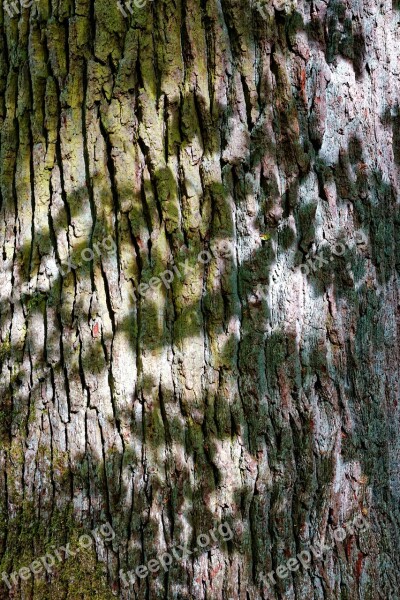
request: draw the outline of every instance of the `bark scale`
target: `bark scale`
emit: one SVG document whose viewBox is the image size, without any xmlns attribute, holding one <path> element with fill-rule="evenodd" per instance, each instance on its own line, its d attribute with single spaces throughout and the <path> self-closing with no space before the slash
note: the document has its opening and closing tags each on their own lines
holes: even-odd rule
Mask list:
<svg viewBox="0 0 400 600">
<path fill-rule="evenodd" d="M 0 17 L 1 335 L 0 572 L 11 573 L 47 553 L 108 521 L 116 535 L 111 541 L 97 535 L 96 544 L 42 575 L 19 580 L 10 591 L 4 582 L 0 598 L 209 599 L 398 599 L 400 466 L 399 419 L 399 180 L 400 158 L 399 76 L 399 9 L 389 1 L 278 1 L 254 4 L 242 0 L 156 1 L 122 14 L 115 1 L 37 1 L 12 16 L 4 5 Z M 127 586 L 119 576 L 178 546 L 194 549 L 198 537 L 225 522 L 233 533 L 232 541 L 218 538 L 208 547 Z M 267 575 L 319 541 L 330 547 L 324 556 L 274 582 Z M 341 544 L 332 537 L 336 528 L 362 515 L 370 525 L 364 532 L 355 527 Z M 70 257 L 76 268 L 62 267 Z"/>
</svg>

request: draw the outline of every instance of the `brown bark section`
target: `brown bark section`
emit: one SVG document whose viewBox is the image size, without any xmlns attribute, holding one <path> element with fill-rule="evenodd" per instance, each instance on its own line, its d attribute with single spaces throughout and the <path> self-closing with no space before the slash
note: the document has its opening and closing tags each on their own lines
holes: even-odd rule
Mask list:
<svg viewBox="0 0 400 600">
<path fill-rule="evenodd" d="M 0 20 L 0 232 L 1 252 L 0 573 L 18 570 L 56 545 L 76 542 L 78 536 L 108 520 L 116 534 L 111 543 L 98 539 L 93 549 L 60 565 L 45 579 L 36 576 L 0 592 L 0 598 L 77 598 L 257 600 L 266 598 L 349 599 L 398 599 L 400 471 L 399 416 L 399 10 L 386 0 L 378 6 L 372 0 L 276 2 L 253 6 L 242 0 L 156 1 L 123 17 L 113 0 L 38 1 L 12 18 L 3 10 Z M 197 536 L 227 522 L 235 537 L 173 563 L 168 571 L 137 579 L 129 589 L 120 584 L 119 570 L 131 570 L 179 544 L 194 548 Z M 321 540 L 332 547 L 325 555 L 266 589 L 266 574 Z M 363 514 L 369 522 L 369 530 L 348 535 L 342 545 L 332 539 L 333 529 Z M 172 284 L 138 287 L 168 270 L 175 273 Z M 81 263 L 76 269 L 56 269 L 70 255 Z M 104 247 L 105 239 L 115 240 L 115 253 Z M 82 261 L 85 248 L 93 250 L 93 260 Z M 198 260 L 201 251 L 213 253 L 210 261 Z"/>
</svg>

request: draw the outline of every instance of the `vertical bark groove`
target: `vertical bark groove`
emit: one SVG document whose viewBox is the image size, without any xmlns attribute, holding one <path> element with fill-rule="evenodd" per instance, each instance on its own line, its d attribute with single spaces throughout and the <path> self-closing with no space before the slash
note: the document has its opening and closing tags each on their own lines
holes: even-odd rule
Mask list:
<svg viewBox="0 0 400 600">
<path fill-rule="evenodd" d="M 357 598 L 363 600 L 398 599 L 399 565 L 398 555 L 400 479 L 399 400 L 399 7 L 386 0 L 378 5 L 371 0 L 272 0 L 264 4 L 234 0 L 156 0 L 123 15 L 113 0 L 37 0 L 11 17 L 4 4 L 0 11 L 0 531 L 0 574 L 13 572 L 63 544 L 77 545 L 79 536 L 108 521 L 116 534 L 108 543 L 98 535 L 92 548 L 60 564 L 49 574 L 18 581 L 11 590 L 1 581 L 0 598 L 77 600 L 83 598 L 236 600 Z M 233 532 L 232 540 L 215 539 L 212 545 L 127 586 L 119 576 L 180 545 L 193 549 L 198 537 L 226 522 Z M 272 583 L 267 574 L 319 541 L 331 546 L 324 557 Z M 350 532 L 342 544 L 334 540 L 333 530 L 361 515 L 369 521 L 369 530 Z M 169 272 L 174 276 L 166 285 L 149 281 Z M 86 248 L 94 253 L 89 261 L 81 257 Z"/>
</svg>

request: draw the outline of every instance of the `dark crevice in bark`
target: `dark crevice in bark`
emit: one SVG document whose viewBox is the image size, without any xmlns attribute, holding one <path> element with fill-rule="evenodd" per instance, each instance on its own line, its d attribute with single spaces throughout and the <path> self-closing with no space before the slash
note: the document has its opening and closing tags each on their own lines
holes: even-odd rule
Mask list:
<svg viewBox="0 0 400 600">
<path fill-rule="evenodd" d="M 114 216 L 115 221 L 114 228 L 114 239 L 117 249 L 117 255 L 120 255 L 119 234 L 118 236 L 119 223 L 118 214 L 120 209 L 119 204 L 119 200 L 117 180 L 115 171 L 113 151 L 113 147 L 108 133 L 104 125 L 102 118 L 99 118 L 99 128 L 104 140 L 107 157 L 107 167 L 111 185 L 111 191 L 113 200 Z M 120 278 L 120 264 L 117 260 L 118 278 Z"/>
<path fill-rule="evenodd" d="M 96 227 L 97 219 L 97 213 L 93 195 L 93 189 L 90 174 L 87 128 L 87 120 L 88 116 L 87 109 L 87 101 L 88 81 L 87 72 L 88 66 L 87 61 L 82 69 L 83 73 L 83 86 L 85 90 L 82 105 L 82 124 L 83 146 L 83 151 L 85 171 L 85 185 L 88 195 L 92 218 L 92 230 L 90 234 L 89 244 L 88 246 L 93 252 L 93 238 Z M 90 260 L 90 271 L 92 286 L 93 290 L 95 286 L 94 281 L 93 264 Z"/>
</svg>

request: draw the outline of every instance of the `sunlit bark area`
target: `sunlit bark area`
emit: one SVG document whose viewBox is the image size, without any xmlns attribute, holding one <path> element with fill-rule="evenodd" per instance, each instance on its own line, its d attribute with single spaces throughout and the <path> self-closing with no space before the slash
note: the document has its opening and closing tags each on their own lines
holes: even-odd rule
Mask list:
<svg viewBox="0 0 400 600">
<path fill-rule="evenodd" d="M 0 7 L 0 552 L 0 597 L 24 600 L 134 600 L 374 600 L 399 598 L 400 476 L 399 395 L 400 9 L 394 0 L 278 0 L 255 3 L 244 0 L 158 0 L 126 4 L 111 0 L 15 0 Z M 188 548 L 163 568 L 138 574 L 136 569 L 179 547 Z M 35 573 L 31 562 L 63 546 L 63 559 Z M 73 555 L 79 537 L 106 525 L 86 548 Z M 333 532 L 361 518 L 366 527 L 348 527 L 342 541 Z M 283 571 L 292 557 L 311 557 Z M 317 543 L 326 546 L 323 554 L 309 552 Z M 198 547 L 201 534 L 209 535 L 209 545 Z"/>
</svg>

